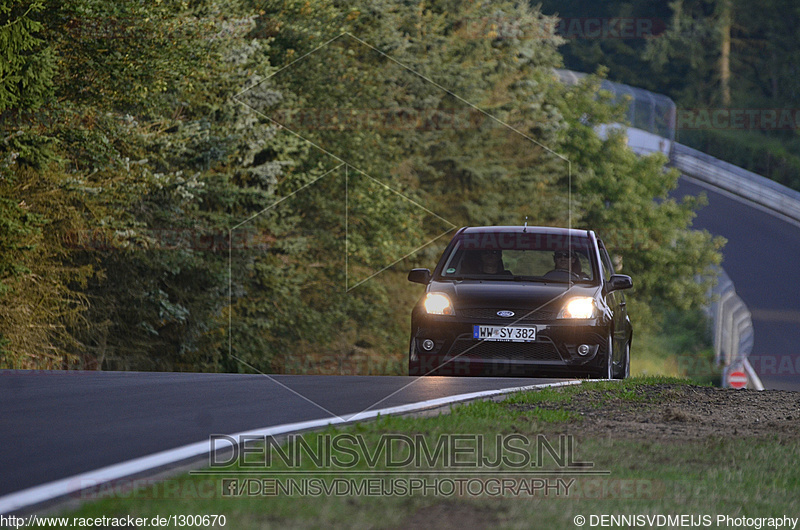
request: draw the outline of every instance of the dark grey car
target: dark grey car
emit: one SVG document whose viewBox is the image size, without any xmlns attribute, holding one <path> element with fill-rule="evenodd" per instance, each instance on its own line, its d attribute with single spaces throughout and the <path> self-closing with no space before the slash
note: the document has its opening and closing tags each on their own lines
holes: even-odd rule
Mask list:
<svg viewBox="0 0 800 530">
<path fill-rule="evenodd" d="M 409 358 L 409 375 L 456 375 L 531 376 L 559 374 L 607 378 L 626 378 L 629 372 L 632 331 L 623 290 L 633 286 L 630 276 L 614 274 L 610 258 L 602 242 L 593 231 L 546 227 L 491 226 L 462 228 L 455 235 L 432 273 L 427 269 L 413 269 L 408 280 L 426 285 L 425 293 L 413 309 Z"/>
</svg>

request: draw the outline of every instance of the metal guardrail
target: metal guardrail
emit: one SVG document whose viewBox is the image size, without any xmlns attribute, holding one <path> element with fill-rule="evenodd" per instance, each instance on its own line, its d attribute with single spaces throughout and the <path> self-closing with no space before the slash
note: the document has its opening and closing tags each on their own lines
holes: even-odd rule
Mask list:
<svg viewBox="0 0 800 530">
<path fill-rule="evenodd" d="M 678 143 L 673 143 L 670 157 L 672 165 L 685 174 L 756 203 L 782 216 L 790 218 L 796 221 L 800 221 L 800 193 L 767 178 Z"/>
<path fill-rule="evenodd" d="M 615 101 L 620 101 L 627 96 L 631 98 L 628 108 L 627 116 L 631 126 L 640 130 L 655 134 L 672 142 L 675 138 L 676 122 L 676 105 L 669 97 L 642 89 L 619 83 L 603 80 L 600 89 L 610 91 L 615 97 Z M 563 83 L 571 85 L 576 84 L 588 74 L 562 69 L 555 69 L 555 72 Z"/>
<path fill-rule="evenodd" d="M 718 273 L 718 282 L 711 291 L 711 303 L 707 310 L 713 321 L 713 339 L 716 365 L 723 367 L 722 380 L 722 386 L 726 387 L 730 386 L 729 379 L 730 374 L 737 372 L 743 372 L 747 377 L 747 387 L 764 390 L 763 385 L 748 361 L 748 357 L 752 352 L 754 340 L 754 334 L 751 314 L 746 305 L 736 293 L 733 283 L 723 269 L 719 268 Z"/>
</svg>

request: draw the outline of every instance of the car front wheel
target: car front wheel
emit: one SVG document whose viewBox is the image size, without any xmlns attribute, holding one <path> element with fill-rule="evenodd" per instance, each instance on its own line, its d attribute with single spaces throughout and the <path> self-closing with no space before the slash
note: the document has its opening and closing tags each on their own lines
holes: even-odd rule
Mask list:
<svg viewBox="0 0 800 530">
<path fill-rule="evenodd" d="M 614 379 L 627 379 L 630 375 L 630 341 L 627 341 L 625 349 L 622 358 L 616 368 L 614 375 Z"/>
<path fill-rule="evenodd" d="M 415 351 L 415 341 L 412 335 L 410 342 L 409 348 L 408 369 L 408 376 L 417 376 L 421 375 L 420 363 Z"/>
<path fill-rule="evenodd" d="M 591 377 L 595 379 L 611 379 L 613 376 L 613 350 L 612 348 L 613 344 L 611 335 L 609 335 L 605 352 L 602 355 L 602 365 L 598 367 L 591 373 Z"/>
</svg>

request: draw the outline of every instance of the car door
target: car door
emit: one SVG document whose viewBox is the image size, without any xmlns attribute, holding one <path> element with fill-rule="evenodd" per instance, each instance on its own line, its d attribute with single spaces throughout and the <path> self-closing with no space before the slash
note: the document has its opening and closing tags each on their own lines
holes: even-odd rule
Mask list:
<svg viewBox="0 0 800 530">
<path fill-rule="evenodd" d="M 620 362 L 628 339 L 629 329 L 626 308 L 626 301 L 624 291 L 618 290 L 610 293 L 606 294 L 606 301 L 613 313 L 614 332 L 613 337 L 614 362 Z M 603 271 L 604 281 L 608 282 L 614 270 L 610 257 L 602 241 L 598 241 Z"/>
</svg>

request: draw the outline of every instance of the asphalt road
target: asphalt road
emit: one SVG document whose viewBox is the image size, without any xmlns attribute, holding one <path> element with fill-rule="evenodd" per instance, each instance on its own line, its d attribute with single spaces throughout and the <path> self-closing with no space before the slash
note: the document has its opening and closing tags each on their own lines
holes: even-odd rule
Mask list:
<svg viewBox="0 0 800 530">
<path fill-rule="evenodd" d="M 208 439 L 210 434 L 230 434 L 272 426 L 380 409 L 449 396 L 502 388 L 510 388 L 557 381 L 553 379 L 484 378 L 345 376 L 270 376 L 227 374 L 195 374 L 179 373 L 0 371 L 0 467 L 3 479 L 0 483 L 0 496 L 102 467 Z"/>
<path fill-rule="evenodd" d="M 800 265 L 800 226 L 792 222 L 779 219 L 745 201 L 682 178 L 674 196 L 695 195 L 704 192 L 708 198 L 709 205 L 699 211 L 694 223 L 695 228 L 706 229 L 713 234 L 724 236 L 728 241 L 723 251 L 724 259 L 722 265 L 735 285 L 736 291 L 751 311 L 754 329 L 754 344 L 750 362 L 767 389 L 800 390 Z"/>
</svg>

